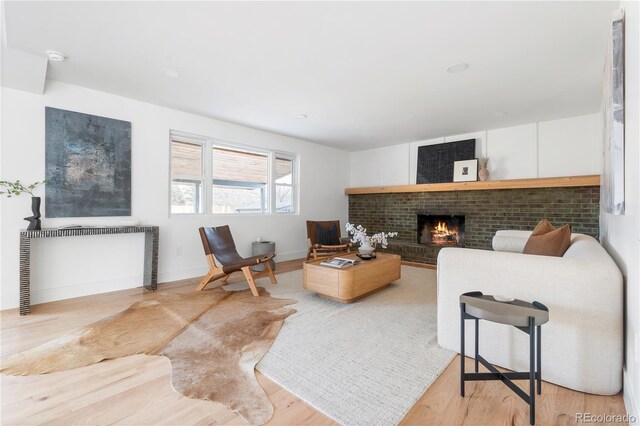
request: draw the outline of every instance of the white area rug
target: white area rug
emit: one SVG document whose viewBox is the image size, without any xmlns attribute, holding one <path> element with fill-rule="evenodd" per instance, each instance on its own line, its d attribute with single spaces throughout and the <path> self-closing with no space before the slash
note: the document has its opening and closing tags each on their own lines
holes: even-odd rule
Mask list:
<svg viewBox="0 0 640 426">
<path fill-rule="evenodd" d="M 274 285 L 263 279 L 259 283 L 275 296 L 297 300 L 298 304 L 290 306 L 298 311 L 286 320 L 274 344 L 256 367 L 259 371 L 330 417 L 345 425 L 397 425 L 409 410 L 452 360 L 455 353 L 439 348 L 436 337 L 436 274 L 434 270 L 402 266 L 402 278 L 387 288 L 352 304 L 345 305 L 321 298 L 303 289 L 302 270 L 276 276 L 280 284 Z M 226 288 L 243 289 L 247 284 L 234 284 Z"/>
</svg>

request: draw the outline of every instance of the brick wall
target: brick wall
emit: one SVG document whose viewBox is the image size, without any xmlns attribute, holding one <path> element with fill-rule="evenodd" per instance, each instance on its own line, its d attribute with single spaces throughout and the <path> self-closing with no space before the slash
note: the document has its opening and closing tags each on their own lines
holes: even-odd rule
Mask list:
<svg viewBox="0 0 640 426">
<path fill-rule="evenodd" d="M 393 239 L 387 251 L 399 254 L 406 260 L 429 263 L 436 263 L 439 247 L 421 245 L 416 243 L 417 213 L 436 214 L 460 214 L 466 216 L 465 231 L 465 246 L 469 248 L 491 249 L 491 239 L 497 230 L 506 229 L 531 230 L 541 218 L 547 218 L 555 225 L 571 224 L 573 232 L 586 234 L 597 238 L 599 233 L 599 187 L 573 187 L 566 188 L 511 189 L 493 190 L 350 195 L 349 200 L 349 222 L 366 226 L 369 235 L 382 231 L 388 232 L 392 231 L 399 232 L 399 236 Z"/>
</svg>

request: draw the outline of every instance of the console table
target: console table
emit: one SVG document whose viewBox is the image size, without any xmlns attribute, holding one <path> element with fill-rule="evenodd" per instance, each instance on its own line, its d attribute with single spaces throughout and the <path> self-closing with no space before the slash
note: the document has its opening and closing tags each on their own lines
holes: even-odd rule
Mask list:
<svg viewBox="0 0 640 426">
<path fill-rule="evenodd" d="M 150 291 L 155 291 L 157 286 L 159 226 L 119 226 L 117 227 L 93 227 L 71 228 L 51 228 L 39 230 L 20 230 L 20 315 L 27 315 L 30 311 L 30 262 L 31 240 L 39 238 L 67 237 L 78 236 L 104 235 L 138 233 L 145 233 L 145 242 L 143 282 L 144 287 Z"/>
</svg>

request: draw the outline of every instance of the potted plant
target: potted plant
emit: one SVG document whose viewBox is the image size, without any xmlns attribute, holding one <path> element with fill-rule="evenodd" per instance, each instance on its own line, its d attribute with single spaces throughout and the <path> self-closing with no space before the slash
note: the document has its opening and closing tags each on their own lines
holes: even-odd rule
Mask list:
<svg viewBox="0 0 640 426">
<path fill-rule="evenodd" d="M 0 195 L 5 195 L 9 198 L 16 196 L 19 196 L 25 193 L 30 195 L 32 198 L 32 203 L 31 207 L 33 215 L 25 218 L 23 218 L 29 222 L 28 230 L 41 230 L 40 210 L 41 198 L 34 196 L 33 191 L 38 187 L 47 183 L 46 179 L 42 181 L 37 181 L 29 185 L 25 185 L 18 180 L 14 182 L 4 181 L 0 181 Z"/>
</svg>

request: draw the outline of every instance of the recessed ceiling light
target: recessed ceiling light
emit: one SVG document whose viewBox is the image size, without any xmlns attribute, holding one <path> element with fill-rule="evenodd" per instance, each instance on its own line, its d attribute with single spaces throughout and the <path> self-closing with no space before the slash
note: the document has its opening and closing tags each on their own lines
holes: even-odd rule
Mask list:
<svg viewBox="0 0 640 426">
<path fill-rule="evenodd" d="M 465 63 L 459 63 L 451 66 L 447 68 L 447 72 L 452 73 L 459 73 L 464 71 L 468 69 L 469 68 L 469 64 Z"/>
<path fill-rule="evenodd" d="M 308 118 L 308 115 L 306 114 L 299 114 L 295 116 L 295 118 L 300 119 L 304 119 Z"/>
<path fill-rule="evenodd" d="M 491 114 L 496 117 L 502 117 L 507 115 L 507 112 L 501 111 L 495 111 L 497 112 L 492 112 Z"/>
<path fill-rule="evenodd" d="M 181 76 L 179 72 L 173 69 L 168 69 L 168 68 L 162 70 L 163 74 L 167 77 L 175 79 L 179 78 Z"/>
<path fill-rule="evenodd" d="M 68 58 L 65 54 L 54 50 L 47 50 L 46 52 L 50 61 L 55 62 L 63 62 L 67 60 Z"/>
</svg>

